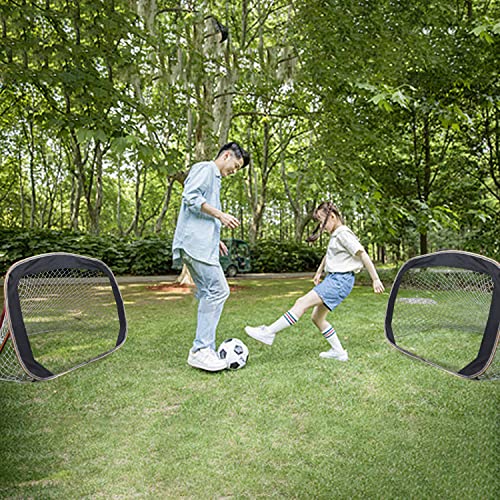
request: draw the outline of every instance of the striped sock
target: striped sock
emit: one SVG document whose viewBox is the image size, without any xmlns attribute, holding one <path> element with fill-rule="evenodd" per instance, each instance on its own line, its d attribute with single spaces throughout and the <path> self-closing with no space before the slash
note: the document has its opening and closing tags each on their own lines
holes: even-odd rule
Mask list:
<svg viewBox="0 0 500 500">
<path fill-rule="evenodd" d="M 342 346 L 334 328 L 330 324 L 325 330 L 321 332 L 324 338 L 329 342 L 333 349 L 337 350 L 342 351 L 344 350 Z"/>
<path fill-rule="evenodd" d="M 276 333 L 283 329 L 293 325 L 299 320 L 291 311 L 287 311 L 276 321 L 268 327 L 272 333 Z"/>
<path fill-rule="evenodd" d="M 289 326 L 293 326 L 298 320 L 298 319 L 291 311 L 287 311 L 283 315 L 289 324 Z"/>
</svg>

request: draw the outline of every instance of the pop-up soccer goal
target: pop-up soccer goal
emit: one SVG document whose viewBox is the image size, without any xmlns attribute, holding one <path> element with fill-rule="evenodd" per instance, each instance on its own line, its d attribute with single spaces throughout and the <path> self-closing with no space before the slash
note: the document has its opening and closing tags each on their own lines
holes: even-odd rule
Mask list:
<svg viewBox="0 0 500 500">
<path fill-rule="evenodd" d="M 444 251 L 413 258 L 406 262 L 398 272 L 389 297 L 385 323 L 386 337 L 390 344 L 405 354 L 436 366 L 461 377 L 495 379 L 500 379 L 500 361 L 496 355 L 500 334 L 500 265 L 495 261 L 479 255 L 457 251 Z"/>
<path fill-rule="evenodd" d="M 4 283 L 4 307 L 0 322 L 0 380 L 24 382 L 52 379 L 112 353 L 126 341 L 127 325 L 123 302 L 116 280 L 111 270 L 99 260 L 68 253 L 50 253 L 36 256 L 20 261 L 11 266 L 6 275 Z"/>
</svg>

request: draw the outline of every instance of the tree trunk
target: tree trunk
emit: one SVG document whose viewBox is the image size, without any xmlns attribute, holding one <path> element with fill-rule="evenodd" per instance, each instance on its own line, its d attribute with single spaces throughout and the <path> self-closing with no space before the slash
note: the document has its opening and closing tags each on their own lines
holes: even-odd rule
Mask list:
<svg viewBox="0 0 500 500">
<path fill-rule="evenodd" d="M 35 148 L 34 141 L 33 124 L 32 120 L 28 120 L 28 128 L 27 130 L 23 123 L 23 128 L 26 140 L 28 146 L 29 160 L 30 183 L 31 191 L 30 220 L 30 227 L 32 230 L 35 226 L 35 223 L 37 207 L 38 203 L 37 202 L 36 181 L 35 170 Z"/>
<path fill-rule="evenodd" d="M 123 231 L 121 213 L 122 188 L 121 181 L 121 171 L 120 164 L 118 161 L 117 170 L 117 190 L 116 213 L 116 222 L 118 230 L 120 235 L 123 235 Z"/>
<path fill-rule="evenodd" d="M 141 211 L 142 202 L 141 189 L 142 168 L 136 163 L 135 167 L 136 173 L 135 189 L 134 191 L 135 207 L 134 216 L 132 221 L 129 227 L 126 231 L 127 235 L 133 232 L 137 237 L 139 234 L 139 222 Z"/>
<path fill-rule="evenodd" d="M 84 165 L 86 161 L 82 156 L 82 154 L 75 131 L 73 129 L 69 132 L 71 133 L 72 149 L 73 171 L 74 179 L 72 193 L 72 203 L 71 226 L 74 231 L 78 231 L 79 227 L 80 206 L 82 194 L 85 192 L 85 180 Z"/>
<path fill-rule="evenodd" d="M 181 285 L 190 286 L 194 288 L 195 284 L 186 265 L 184 263 L 181 273 L 177 278 L 175 282 L 180 284 Z"/>
<path fill-rule="evenodd" d="M 430 140 L 429 119 L 429 115 L 424 115 L 424 128 L 423 132 L 424 136 L 424 171 L 422 191 L 422 201 L 427 204 L 429 199 L 430 192 L 431 172 L 431 149 Z M 428 231 L 427 220 L 425 223 L 425 227 L 420 229 L 420 254 L 423 255 L 428 253 Z"/>
<path fill-rule="evenodd" d="M 70 224 L 73 231 L 78 231 L 79 229 L 80 206 L 82 193 L 82 185 L 80 176 L 78 173 L 78 168 L 75 169 L 77 170 L 73 172 L 72 184 L 71 199 L 71 220 Z M 76 148 L 79 149 L 77 145 Z"/>
<path fill-rule="evenodd" d="M 156 221 L 155 226 L 155 233 L 160 233 L 161 231 L 164 219 L 169 207 L 170 203 L 173 186 L 176 179 L 174 178 L 169 178 L 167 187 L 164 194 L 161 212 Z"/>
<path fill-rule="evenodd" d="M 294 214 L 294 233 L 295 241 L 299 242 L 302 241 L 305 228 L 312 218 L 316 204 L 315 202 L 307 201 L 304 204 L 302 191 L 303 177 L 304 177 L 303 173 L 299 171 L 297 174 L 298 176 L 295 187 L 295 193 L 292 193 L 286 174 L 284 154 L 286 148 L 285 144 L 289 144 L 289 141 L 284 141 L 282 134 L 282 129 L 280 126 L 280 131 L 281 151 L 280 155 L 281 171 L 281 176 L 286 195 Z M 308 158 L 306 158 L 305 162 L 308 162 Z"/>
<path fill-rule="evenodd" d="M 254 162 L 250 162 L 248 180 L 246 181 L 247 187 L 247 193 L 252 211 L 252 216 L 249 229 L 249 239 L 252 244 L 258 239 L 265 208 L 266 204 L 267 188 L 268 178 L 273 166 L 270 161 L 269 155 L 270 151 L 270 127 L 268 121 L 265 121 L 263 125 L 263 135 L 262 156 L 260 159 L 261 180 L 259 189 L 259 179 L 254 167 Z"/>
<path fill-rule="evenodd" d="M 420 233 L 420 255 L 424 255 L 428 253 L 428 236 L 427 231 Z"/>
<path fill-rule="evenodd" d="M 96 185 L 95 202 L 93 212 L 93 225 L 91 229 L 94 234 L 98 235 L 100 232 L 100 219 L 103 201 L 103 159 L 104 153 L 102 145 L 100 142 L 97 142 L 96 147 Z"/>
<path fill-rule="evenodd" d="M 21 220 L 21 228 L 25 228 L 26 223 L 25 216 L 25 203 L 24 184 L 23 180 L 22 161 L 21 149 L 19 147 L 18 154 L 19 176 L 19 184 L 20 198 Z"/>
<path fill-rule="evenodd" d="M 91 182 L 86 191 L 87 208 L 90 222 L 90 234 L 99 235 L 100 215 L 102 206 L 103 194 L 102 164 L 103 160 L 103 149 L 100 141 L 96 141 L 94 154 L 94 158 L 92 166 Z M 92 201 L 94 174 L 95 176 L 95 193 L 94 202 Z"/>
</svg>

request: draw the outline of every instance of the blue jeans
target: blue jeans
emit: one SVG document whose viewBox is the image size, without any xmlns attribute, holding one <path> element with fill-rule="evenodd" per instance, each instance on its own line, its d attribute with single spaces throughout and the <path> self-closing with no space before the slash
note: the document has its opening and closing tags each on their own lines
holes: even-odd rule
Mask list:
<svg viewBox="0 0 500 500">
<path fill-rule="evenodd" d="M 198 307 L 197 325 L 196 334 L 192 350 L 194 352 L 204 348 L 209 347 L 215 350 L 216 329 L 223 309 L 224 304 L 230 293 L 229 287 L 223 271 L 220 265 L 210 265 L 192 258 L 181 249 L 181 254 L 183 262 L 188 268 L 197 288 L 196 296 L 199 302 Z"/>
</svg>

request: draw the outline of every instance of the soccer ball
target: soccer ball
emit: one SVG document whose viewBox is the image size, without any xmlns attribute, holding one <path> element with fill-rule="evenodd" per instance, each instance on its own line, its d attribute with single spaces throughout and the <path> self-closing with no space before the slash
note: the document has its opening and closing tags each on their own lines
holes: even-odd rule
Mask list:
<svg viewBox="0 0 500 500">
<path fill-rule="evenodd" d="M 248 347 L 240 340 L 236 338 L 230 338 L 221 343 L 218 349 L 218 354 L 221 359 L 226 360 L 227 368 L 233 370 L 239 369 L 245 366 L 249 355 Z"/>
</svg>

